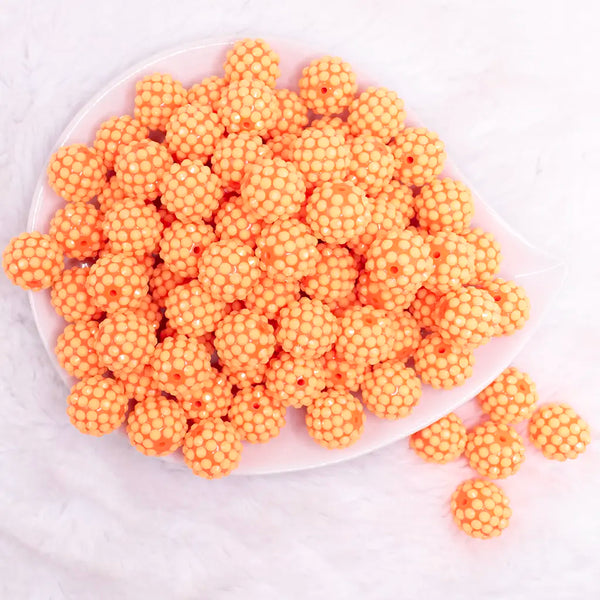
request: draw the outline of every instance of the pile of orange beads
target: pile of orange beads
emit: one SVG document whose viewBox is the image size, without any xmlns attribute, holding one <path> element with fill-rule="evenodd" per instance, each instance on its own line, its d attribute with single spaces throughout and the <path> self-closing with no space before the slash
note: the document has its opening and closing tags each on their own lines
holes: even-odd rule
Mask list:
<svg viewBox="0 0 600 600">
<path fill-rule="evenodd" d="M 353 67 L 338 57 L 322 56 L 305 65 L 296 91 L 277 88 L 280 56 L 262 39 L 244 39 L 233 44 L 224 58 L 224 70 L 186 88 L 170 74 L 151 73 L 137 83 L 132 115 L 108 116 L 95 134 L 93 147 L 77 143 L 57 149 L 48 166 L 48 184 L 66 202 L 51 221 L 49 233 L 29 232 L 12 239 L 3 253 L 3 267 L 11 282 L 28 290 L 50 289 L 52 305 L 67 323 L 56 344 L 57 360 L 77 380 L 67 400 L 69 419 L 81 432 L 96 436 L 109 433 L 125 423 L 132 446 L 149 457 L 181 452 L 192 472 L 208 479 L 226 476 L 240 464 L 245 443 L 265 443 L 278 436 L 286 421 L 286 411 L 303 410 L 307 435 L 326 449 L 343 449 L 357 442 L 367 424 L 366 414 L 389 420 L 406 418 L 420 402 L 423 385 L 445 390 L 459 386 L 473 374 L 476 347 L 522 328 L 530 315 L 527 294 L 517 283 L 498 278 L 502 255 L 494 235 L 473 226 L 474 205 L 471 192 L 463 182 L 442 176 L 446 154 L 441 138 L 425 128 L 406 127 L 403 99 L 384 87 L 359 88 Z M 453 413 L 411 436 L 410 445 L 427 462 L 447 463 L 464 454 L 481 477 L 496 478 L 514 474 L 524 459 L 524 442 L 511 425 L 530 418 L 529 436 L 547 457 L 562 460 L 578 456 L 590 441 L 589 428 L 566 404 L 536 408 L 536 387 L 527 375 L 510 368 L 477 397 L 489 420 L 469 433 Z M 451 498 L 454 517 L 463 530 L 477 538 L 498 535 L 511 517 L 507 498 L 495 484 L 480 479 L 463 483 Z"/>
</svg>

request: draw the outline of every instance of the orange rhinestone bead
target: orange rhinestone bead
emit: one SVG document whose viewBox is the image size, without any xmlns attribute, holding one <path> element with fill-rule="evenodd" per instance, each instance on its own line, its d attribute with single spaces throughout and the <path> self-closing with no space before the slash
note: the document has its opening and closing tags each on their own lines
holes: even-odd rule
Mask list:
<svg viewBox="0 0 600 600">
<path fill-rule="evenodd" d="M 149 361 L 157 341 L 154 329 L 147 320 L 130 310 L 123 309 L 109 315 L 99 324 L 95 348 L 100 360 L 100 364 L 115 372 L 125 373 L 134 371 Z"/>
<path fill-rule="evenodd" d="M 199 83 L 192 86 L 187 92 L 187 100 L 190 104 L 205 105 L 210 107 L 216 113 L 218 104 L 223 92 L 227 85 L 224 78 L 214 75 L 205 78 Z"/>
<path fill-rule="evenodd" d="M 412 434 L 409 439 L 409 445 L 419 457 L 428 462 L 443 464 L 456 460 L 463 454 L 467 441 L 467 431 L 461 419 L 455 413 L 450 413 L 427 427 Z"/>
<path fill-rule="evenodd" d="M 170 75 L 157 73 L 146 76 L 136 83 L 136 88 L 134 116 L 142 125 L 154 130 L 165 131 L 169 119 L 176 110 L 187 103 L 187 93 L 179 81 L 174 80 Z"/>
<path fill-rule="evenodd" d="M 336 340 L 339 328 L 335 317 L 327 306 L 319 300 L 304 297 L 280 309 L 276 334 L 277 341 L 285 351 L 295 357 L 308 357 L 315 358 L 323 355 L 331 349 Z"/>
<path fill-rule="evenodd" d="M 171 337 L 167 337 L 156 346 L 150 363 L 154 371 L 155 378 L 161 390 L 177 397 L 182 397 L 189 393 L 194 387 L 207 381 L 210 377 L 211 371 L 210 362 L 211 356 L 205 344 L 197 338 L 189 338 L 181 334 L 177 334 Z"/>
<path fill-rule="evenodd" d="M 278 436 L 285 423 L 286 407 L 282 406 L 279 400 L 262 385 L 240 389 L 235 395 L 228 413 L 230 422 L 234 425 L 243 439 L 251 443 L 265 443 Z"/>
<path fill-rule="evenodd" d="M 415 299 L 412 302 L 409 308 L 409 312 L 414 316 L 421 328 L 430 330 L 434 328 L 435 324 L 435 310 L 440 300 L 441 296 L 431 291 L 424 287 L 422 287 L 417 291 Z"/>
<path fill-rule="evenodd" d="M 115 161 L 115 176 L 121 188 L 128 197 L 143 200 L 154 200 L 160 195 L 159 186 L 165 174 L 173 164 L 173 160 L 165 146 L 151 140 L 136 141 L 124 147 L 119 151 Z"/>
<path fill-rule="evenodd" d="M 109 240 L 112 252 L 137 255 L 153 254 L 157 249 L 163 230 L 163 225 L 156 207 L 151 204 L 147 204 L 141 200 L 132 200 L 126 199 L 114 203 L 111 209 L 107 211 L 103 223 L 104 236 Z"/>
<path fill-rule="evenodd" d="M 171 271 L 166 263 L 161 263 L 154 268 L 149 280 L 149 284 L 152 300 L 161 307 L 164 308 L 165 303 L 168 293 L 180 284 L 187 282 L 187 278 L 175 272 Z"/>
<path fill-rule="evenodd" d="M 555 460 L 564 461 L 568 459 L 574 459 L 584 452 L 591 439 L 590 426 L 567 404 L 552 403 L 540 406 L 530 419 L 528 432 L 530 440 L 540 450 L 546 458 Z"/>
<path fill-rule="evenodd" d="M 128 145 L 133 142 L 142 140 L 148 138 L 149 130 L 138 121 L 129 115 L 124 115 L 119 117 L 113 117 L 102 123 L 96 134 L 93 146 L 100 160 L 108 170 L 112 169 L 118 152 L 121 147 Z"/>
<path fill-rule="evenodd" d="M 245 307 L 263 315 L 270 319 L 276 319 L 281 308 L 293 302 L 297 301 L 300 297 L 300 282 L 293 280 L 280 280 L 274 279 L 263 273 L 258 280 L 253 285 L 245 299 Z"/>
<path fill-rule="evenodd" d="M 359 135 L 349 140 L 350 158 L 347 180 L 362 189 L 371 197 L 378 195 L 392 179 L 394 168 L 394 158 L 391 150 L 379 137 L 368 135 Z"/>
<path fill-rule="evenodd" d="M 309 435 L 318 443 L 328 449 L 336 449 L 348 447 L 356 442 L 363 433 L 365 417 L 362 405 L 358 399 L 348 392 L 339 388 L 327 389 L 321 394 L 307 407 L 305 420 Z"/>
<path fill-rule="evenodd" d="M 67 401 L 67 414 L 72 424 L 82 433 L 98 437 L 110 433 L 116 429 L 124 422 L 128 401 L 121 384 L 115 380 L 98 376 L 92 376 L 78 382 L 71 388 Z"/>
<path fill-rule="evenodd" d="M 186 435 L 183 446 L 183 452 L 185 463 L 192 469 L 193 473 L 206 479 L 214 479 L 229 475 L 239 464 L 243 447 L 237 429 L 229 422 L 225 422 L 216 416 L 201 421 L 192 426 Z"/>
<path fill-rule="evenodd" d="M 469 243 L 461 236 L 453 232 L 441 231 L 427 237 L 426 240 L 430 247 L 430 255 L 433 260 L 434 269 L 423 285 L 437 294 L 444 294 L 462 287 L 471 281 L 475 274 L 475 267 L 476 251 L 474 246 Z"/>
<path fill-rule="evenodd" d="M 308 123 L 308 108 L 303 100 L 295 92 L 288 89 L 276 89 L 275 94 L 279 108 L 278 117 L 274 126 L 268 133 L 269 137 L 274 137 L 286 134 L 291 134 L 298 135 Z"/>
<path fill-rule="evenodd" d="M 351 102 L 347 119 L 350 128 L 351 134 L 355 136 L 363 134 L 376 136 L 386 144 L 394 137 L 398 135 L 403 128 L 406 115 L 403 101 L 396 93 L 385 88 L 369 87 Z"/>
<path fill-rule="evenodd" d="M 363 190 L 351 183 L 335 182 L 325 182 L 316 187 L 308 199 L 306 209 L 306 221 L 316 236 L 323 242 L 343 244 L 365 232 L 367 226 L 371 218 L 370 205 Z"/>
<path fill-rule="evenodd" d="M 413 355 L 420 344 L 422 338 L 419 325 L 414 317 L 406 311 L 389 314 L 393 321 L 394 333 L 395 333 L 392 348 L 387 360 L 392 361 L 404 362 Z"/>
<path fill-rule="evenodd" d="M 256 239 L 262 229 L 263 225 L 258 216 L 251 212 L 244 201 L 239 196 L 235 196 L 223 203 L 215 215 L 215 232 L 219 240 L 233 239 L 237 239 L 255 249 L 256 243 Z"/>
<path fill-rule="evenodd" d="M 437 334 L 431 334 L 422 340 L 414 355 L 415 370 L 423 382 L 437 389 L 449 389 L 462 385 L 466 379 L 472 376 L 475 360 L 472 350 L 450 345 Z"/>
<path fill-rule="evenodd" d="M 401 362 L 387 361 L 370 367 L 366 372 L 364 380 L 361 386 L 362 398 L 366 408 L 378 417 L 390 420 L 395 420 L 409 416 L 421 397 L 421 383 L 412 368 L 406 367 Z"/>
<path fill-rule="evenodd" d="M 400 132 L 390 144 L 395 163 L 395 177 L 405 185 L 420 187 L 432 181 L 440 174 L 443 169 L 446 157 L 443 143 L 436 133 L 421 127 L 407 127 Z"/>
<path fill-rule="evenodd" d="M 202 254 L 205 250 L 215 239 L 215 233 L 212 227 L 204 222 L 194 223 L 184 223 L 178 220 L 163 231 L 163 237 L 160 243 L 160 256 L 169 269 L 183 277 L 197 277 L 199 272 L 199 261 Z"/>
<path fill-rule="evenodd" d="M 436 331 L 449 343 L 463 347 L 473 349 L 486 343 L 498 332 L 498 328 L 501 318 L 501 312 L 493 297 L 487 291 L 472 287 L 463 287 L 443 295 L 436 309 Z"/>
<path fill-rule="evenodd" d="M 300 95 L 305 101 L 309 109 L 318 114 L 327 115 L 339 113 L 349 106 L 355 96 L 357 89 L 356 76 L 349 64 L 344 62 L 339 57 L 323 56 L 310 62 L 308 66 L 303 68 L 299 84 Z"/>
<path fill-rule="evenodd" d="M 529 375 L 511 366 L 501 373 L 494 381 L 478 394 L 477 399 L 483 411 L 488 414 L 490 419 L 494 422 L 507 424 L 518 423 L 531 417 L 538 399 L 538 395 L 535 384 Z"/>
<path fill-rule="evenodd" d="M 158 398 L 148 398 L 136 403 L 128 417 L 127 432 L 130 442 L 138 451 L 147 456 L 165 456 L 172 453 L 182 445 L 187 431 L 187 421 L 184 411 L 175 400 L 160 397 Z"/>
<path fill-rule="evenodd" d="M 199 273 L 198 277 L 200 282 L 213 298 L 227 302 L 233 302 L 237 300 L 242 300 L 246 297 L 261 275 L 259 263 L 252 248 L 234 239 L 216 241 L 209 245 L 201 256 L 199 263 Z"/>
<path fill-rule="evenodd" d="M 499 307 L 501 312 L 498 335 L 511 335 L 516 331 L 523 328 L 530 315 L 530 302 L 524 289 L 512 281 L 507 281 L 501 278 L 497 278 L 478 285 L 490 294 Z"/>
<path fill-rule="evenodd" d="M 509 501 L 502 489 L 494 483 L 479 479 L 471 479 L 460 484 L 452 495 L 451 504 L 451 509 L 455 522 L 460 529 L 471 537 L 482 539 L 487 539 L 499 536 L 508 525 L 512 512 L 509 506 Z"/>
<path fill-rule="evenodd" d="M 175 162 L 164 176 L 160 185 L 162 205 L 168 210 L 176 215 L 177 219 L 186 222 L 200 223 L 209 220 L 219 207 L 224 194 L 219 178 L 211 172 L 210 168 L 197 161 L 185 159 L 179 164 Z"/>
<path fill-rule="evenodd" d="M 343 135 L 339 133 L 332 127 L 315 128 L 307 127 L 296 137 L 291 146 L 292 159 L 298 169 L 304 176 L 308 186 L 314 186 L 324 182 L 342 180 L 346 177 L 350 160 L 350 150 Z"/>
<path fill-rule="evenodd" d="M 187 419 L 197 422 L 206 419 L 217 417 L 224 417 L 227 413 L 233 401 L 232 385 L 228 378 L 222 373 L 212 369 L 209 379 L 195 387 L 192 391 L 181 398 L 179 402 L 185 412 Z"/>
<path fill-rule="evenodd" d="M 140 305 L 142 298 L 147 294 L 149 277 L 145 266 L 134 256 L 122 254 L 108 254 L 99 258 L 91 267 L 86 284 L 86 288 L 94 303 L 99 309 L 112 313 L 120 308 L 134 308 Z"/>
<path fill-rule="evenodd" d="M 474 205 L 470 190 L 461 182 L 448 178 L 436 179 L 422 187 L 419 193 L 415 198 L 415 205 L 416 215 L 420 226 L 432 233 L 444 230 L 459 233 L 463 232 L 469 226 L 474 213 Z"/>
<path fill-rule="evenodd" d="M 514 429 L 505 424 L 488 421 L 469 431 L 465 451 L 465 455 L 471 467 L 481 475 L 492 479 L 505 478 L 515 473 L 520 469 L 525 457 L 525 450 L 522 438 Z"/>
<path fill-rule="evenodd" d="M 61 147 L 51 156 L 47 171 L 49 186 L 67 202 L 86 202 L 92 199 L 101 191 L 105 184 L 106 168 L 102 160 L 94 149 L 81 144 L 74 144 L 69 146 Z"/>
<path fill-rule="evenodd" d="M 7 276 L 12 283 L 26 290 L 37 291 L 51 287 L 60 277 L 63 269 L 63 252 L 59 245 L 51 236 L 37 232 L 31 232 L 21 234 L 11 239 L 3 252 L 3 268 Z"/>
<path fill-rule="evenodd" d="M 177 286 L 168 293 L 165 302 L 165 315 L 168 320 L 168 325 L 177 332 L 192 337 L 197 337 L 214 331 L 217 324 L 225 315 L 226 304 L 224 300 L 216 299 L 207 292 L 198 280 L 191 281 Z"/>
<path fill-rule="evenodd" d="M 302 356 L 294 357 L 288 353 L 282 352 L 271 360 L 265 373 L 265 384 L 267 391 L 271 393 L 273 397 L 278 398 L 284 406 L 291 406 L 298 408 L 309 405 L 326 386 L 327 381 L 324 372 L 322 359 Z"/>
<path fill-rule="evenodd" d="M 348 308 L 338 320 L 340 333 L 335 344 L 335 350 L 342 358 L 351 363 L 364 362 L 371 365 L 386 360 L 393 347 L 395 333 L 392 320 L 385 311 L 368 306 L 359 306 Z"/>
<path fill-rule="evenodd" d="M 104 244 L 104 239 L 102 227 L 102 214 L 90 203 L 76 202 L 67 204 L 64 208 L 58 209 L 50 222 L 49 229 L 50 236 L 54 238 L 63 251 L 65 256 L 79 260 L 83 260 L 96 256 Z"/>
<path fill-rule="evenodd" d="M 501 249 L 499 244 L 491 233 L 485 232 L 480 228 L 477 228 L 468 230 L 462 234 L 466 241 L 475 248 L 475 273 L 471 283 L 476 284 L 491 280 L 496 275 L 499 270 L 502 259 Z"/>
<path fill-rule="evenodd" d="M 383 282 L 390 288 L 401 288 L 406 293 L 412 290 L 416 291 L 427 279 L 433 270 L 433 261 L 430 255 L 430 247 L 420 235 L 410 230 L 392 230 L 377 237 L 372 243 L 366 253 L 366 262 L 365 267 L 371 279 Z"/>
<path fill-rule="evenodd" d="M 268 275 L 276 279 L 284 279 L 299 280 L 314 272 L 318 258 L 317 245 L 317 238 L 311 234 L 309 227 L 297 219 L 291 218 L 284 220 L 276 221 L 263 227 L 256 240 L 256 255 L 264 266 Z"/>
<path fill-rule="evenodd" d="M 326 387 L 331 387 L 342 388 L 351 391 L 359 391 L 369 365 L 367 363 L 350 361 L 343 359 L 333 348 L 323 356 L 324 373 L 326 382 Z"/>
<path fill-rule="evenodd" d="M 174 111 L 168 121 L 166 128 L 165 143 L 170 153 L 180 162 L 187 159 L 204 163 L 212 156 L 217 142 L 224 134 L 224 128 L 221 124 L 217 115 L 208 105 L 188 104 Z"/>
<path fill-rule="evenodd" d="M 257 363 L 256 365 L 248 367 L 230 366 L 226 364 L 222 364 L 222 372 L 229 380 L 232 385 L 240 389 L 246 388 L 253 385 L 264 383 L 265 374 L 268 366 L 267 363 Z"/>
<path fill-rule="evenodd" d="M 55 352 L 59 364 L 68 374 L 79 379 L 103 375 L 106 371 L 105 367 L 100 364 L 99 357 L 96 351 L 96 338 L 99 326 L 98 321 L 77 321 L 68 325 L 58 337 L 55 348 Z"/>
<path fill-rule="evenodd" d="M 211 161 L 212 170 L 220 179 L 223 186 L 237 190 L 249 166 L 271 155 L 271 150 L 263 142 L 259 135 L 245 130 L 235 134 L 231 134 L 218 140 Z"/>
<path fill-rule="evenodd" d="M 303 278 L 301 282 L 302 290 L 311 298 L 322 301 L 329 306 L 351 294 L 359 273 L 356 260 L 347 248 L 337 245 L 321 243 L 316 247 L 319 255 L 314 273 Z"/>
<path fill-rule="evenodd" d="M 265 143 L 266 146 L 270 152 L 270 155 L 275 158 L 280 158 L 291 163 L 293 160 L 293 145 L 298 136 L 298 134 L 286 133 L 281 135 L 276 135 L 268 139 Z"/>
<path fill-rule="evenodd" d="M 116 380 L 122 384 L 127 398 L 140 402 L 148 398 L 157 398 L 161 396 L 161 392 L 154 376 L 154 370 L 150 364 L 145 364 L 130 372 L 119 371 L 115 376 Z"/>
<path fill-rule="evenodd" d="M 370 273 L 364 271 L 360 273 L 356 287 L 356 290 L 359 301 L 364 305 L 369 305 L 379 309 L 395 313 L 402 312 L 408 308 L 415 294 L 408 289 L 397 287 L 390 288 L 386 282 L 378 281 L 374 279 Z"/>
<path fill-rule="evenodd" d="M 64 270 L 51 289 L 50 297 L 51 303 L 58 315 L 62 317 L 68 322 L 98 320 L 102 316 L 102 312 L 94 305 L 90 296 L 86 288 L 86 282 L 89 272 L 89 267 L 72 267 L 74 268 Z"/>
<path fill-rule="evenodd" d="M 236 81 L 247 78 L 259 80 L 270 88 L 274 88 L 277 79 L 280 75 L 279 62 L 279 57 L 264 40 L 245 38 L 234 43 L 227 53 L 224 65 L 225 79 L 228 82 Z"/>
<path fill-rule="evenodd" d="M 228 133 L 238 133 L 242 131 L 247 131 L 262 136 L 275 126 L 279 110 L 277 99 L 272 89 L 260 80 L 254 79 L 233 80 L 223 93 L 219 103 L 217 112 L 221 122 L 226 128 Z"/>
<path fill-rule="evenodd" d="M 247 166 L 240 188 L 240 193 L 242 200 L 250 210 L 266 223 L 270 223 L 278 219 L 292 216 L 298 213 L 306 197 L 306 188 L 303 177 L 293 163 L 286 162 L 279 158 L 264 158 L 260 161 Z"/>
<path fill-rule="evenodd" d="M 275 350 L 276 342 L 273 327 L 265 316 L 247 309 L 233 311 L 224 317 L 217 325 L 215 332 L 215 347 L 221 363 L 235 369 L 256 369 L 259 363 L 267 364 Z"/>
</svg>

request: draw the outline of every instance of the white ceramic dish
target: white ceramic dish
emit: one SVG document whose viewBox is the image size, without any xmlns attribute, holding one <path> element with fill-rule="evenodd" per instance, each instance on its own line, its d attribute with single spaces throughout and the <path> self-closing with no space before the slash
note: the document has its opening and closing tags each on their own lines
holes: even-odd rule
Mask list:
<svg viewBox="0 0 600 600">
<path fill-rule="evenodd" d="M 563 265 L 530 245 L 474 193 L 476 208 L 475 224 L 493 232 L 501 244 L 504 258 L 501 275 L 515 280 L 525 287 L 531 300 L 531 318 L 524 328 L 513 336 L 497 339 L 477 350 L 474 374 L 463 386 L 449 391 L 436 391 L 424 385 L 423 397 L 411 416 L 396 422 L 383 421 L 369 415 L 363 436 L 355 445 L 342 451 L 329 451 L 315 444 L 306 433 L 302 411 L 289 410 L 287 424 L 279 437 L 266 445 L 246 445 L 238 474 L 276 473 L 320 466 L 347 460 L 390 444 L 433 422 L 472 398 L 507 366 L 523 347 L 540 321 L 564 274 Z M 135 82 L 144 75 L 154 72 L 168 72 L 188 86 L 209 75 L 221 72 L 225 51 L 232 41 L 219 41 L 181 47 L 151 58 L 131 68 L 85 105 L 74 118 L 56 142 L 55 147 L 77 142 L 90 144 L 100 123 L 114 115 L 132 113 Z M 71 385 L 73 381 L 59 366 L 53 351 L 56 339 L 66 323 L 52 311 L 48 291 L 29 295 L 37 326 L 46 349 L 67 385 Z M 301 68 L 315 56 L 315 52 L 298 44 L 285 41 L 273 41 L 272 45 L 281 57 L 282 74 L 278 86 L 295 88 Z M 43 171 L 35 191 L 28 223 L 29 230 L 47 231 L 50 219 L 63 202 L 49 187 Z M 385 80 L 375 82 L 358 72 L 359 87 L 376 84 L 401 91 L 400 74 L 391 71 Z M 464 180 L 459 171 L 448 161 L 444 175 Z M 409 111 L 409 123 L 418 121 Z M 110 435 L 105 440 L 110 443 Z"/>
</svg>

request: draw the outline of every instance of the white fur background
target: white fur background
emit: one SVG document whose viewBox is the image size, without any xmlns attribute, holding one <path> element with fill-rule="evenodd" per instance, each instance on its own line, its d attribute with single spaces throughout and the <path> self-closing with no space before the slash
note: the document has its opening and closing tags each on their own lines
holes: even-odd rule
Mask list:
<svg viewBox="0 0 600 600">
<path fill-rule="evenodd" d="M 290 36 L 311 44 L 315 49 L 402 70 L 405 85 L 399 92 L 429 127 L 439 132 L 455 160 L 489 203 L 536 245 L 565 259 L 570 276 L 545 322 L 516 363 L 532 374 L 545 401 L 562 400 L 572 403 L 592 425 L 594 441 L 584 456 L 569 464 L 547 461 L 531 447 L 521 472 L 502 483 L 515 511 L 509 529 L 498 539 L 481 543 L 462 535 L 451 522 L 448 499 L 456 484 L 473 475 L 463 460 L 445 467 L 423 464 L 401 442 L 360 459 L 328 468 L 277 476 L 243 477 L 208 483 L 166 463 L 131 451 L 123 435 L 93 441 L 69 426 L 63 409 L 66 391 L 40 344 L 25 294 L 0 277 L 0 599 L 44 599 L 354 599 L 439 598 L 562 599 L 600 597 L 600 403 L 599 242 L 600 91 L 597 62 L 600 51 L 598 2 L 516 1 L 240 1 L 58 1 L 0 0 L 0 247 L 25 228 L 31 193 L 55 140 L 76 109 L 120 71 L 155 51 L 210 36 Z M 462 412 L 476 420 L 473 406 Z"/>
</svg>

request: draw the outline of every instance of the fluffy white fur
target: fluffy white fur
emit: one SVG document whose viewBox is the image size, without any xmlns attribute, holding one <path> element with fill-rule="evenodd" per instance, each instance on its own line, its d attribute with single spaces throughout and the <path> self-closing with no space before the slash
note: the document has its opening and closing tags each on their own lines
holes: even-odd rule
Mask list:
<svg viewBox="0 0 600 600">
<path fill-rule="evenodd" d="M 531 446 L 521 473 L 503 483 L 515 509 L 511 526 L 499 540 L 476 542 L 459 533 L 450 519 L 448 499 L 456 484 L 473 474 L 463 461 L 444 467 L 422 464 L 402 442 L 351 462 L 308 472 L 204 482 L 182 468 L 136 454 L 120 434 L 97 440 L 84 437 L 68 424 L 64 411 L 65 389 L 42 348 L 25 294 L 0 277 L 0 399 L 0 598 L 13 599 L 205 598 L 210 599 L 350 599 L 435 598 L 560 599 L 600 597 L 600 474 L 598 385 L 599 293 L 598 233 L 599 87 L 596 76 L 600 44 L 595 25 L 600 13 L 596 2 L 397 2 L 391 1 L 215 2 L 133 0 L 94 2 L 3 0 L 0 6 L 0 184 L 3 200 L 0 246 L 25 228 L 31 193 L 57 136 L 77 108 L 104 83 L 132 63 L 159 49 L 209 36 L 278 35 L 304 39 L 318 52 L 336 53 L 372 66 L 374 77 L 392 66 L 402 71 L 405 84 L 399 92 L 429 126 L 440 133 L 453 157 L 488 201 L 534 243 L 566 259 L 570 274 L 546 321 L 517 362 L 537 380 L 543 400 L 571 401 L 593 425 L 595 442 L 584 456 L 570 465 L 546 461 Z M 471 405 L 461 412 L 476 421 L 478 411 Z"/>
</svg>

